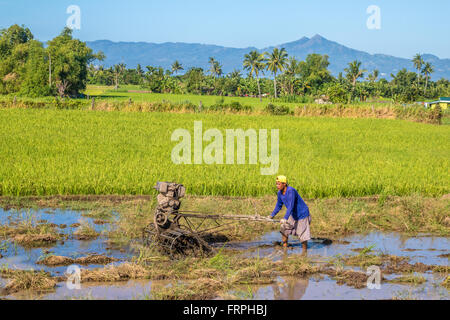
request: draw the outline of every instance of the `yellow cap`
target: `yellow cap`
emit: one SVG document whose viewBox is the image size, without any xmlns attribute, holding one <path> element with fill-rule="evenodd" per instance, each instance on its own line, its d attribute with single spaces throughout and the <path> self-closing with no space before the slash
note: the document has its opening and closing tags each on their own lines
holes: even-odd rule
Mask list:
<svg viewBox="0 0 450 320">
<path fill-rule="evenodd" d="M 277 176 L 276 181 L 278 182 L 285 183 L 286 185 L 287 181 L 287 178 L 284 176 Z"/>
</svg>

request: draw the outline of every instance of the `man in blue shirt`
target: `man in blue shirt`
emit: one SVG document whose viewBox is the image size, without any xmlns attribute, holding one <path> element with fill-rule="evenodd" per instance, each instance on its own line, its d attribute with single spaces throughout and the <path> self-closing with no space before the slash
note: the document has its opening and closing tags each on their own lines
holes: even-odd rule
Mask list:
<svg viewBox="0 0 450 320">
<path fill-rule="evenodd" d="M 281 228 L 280 232 L 282 235 L 283 247 L 287 247 L 289 235 L 297 236 L 302 244 L 303 254 L 307 254 L 307 241 L 311 239 L 310 232 L 310 228 L 311 218 L 308 207 L 298 193 L 297 190 L 287 184 L 287 178 L 284 176 L 278 176 L 276 180 L 276 185 L 278 190 L 276 207 L 270 216 L 273 219 L 280 211 L 284 204 L 286 208 L 286 213 L 284 217 L 281 221 Z"/>
</svg>

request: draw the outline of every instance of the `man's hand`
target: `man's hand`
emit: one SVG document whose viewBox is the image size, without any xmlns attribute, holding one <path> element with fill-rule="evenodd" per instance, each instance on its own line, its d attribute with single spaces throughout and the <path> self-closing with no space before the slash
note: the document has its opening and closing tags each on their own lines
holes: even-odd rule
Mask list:
<svg viewBox="0 0 450 320">
<path fill-rule="evenodd" d="M 271 215 L 269 215 L 269 218 L 273 220 L 275 217 Z"/>
</svg>

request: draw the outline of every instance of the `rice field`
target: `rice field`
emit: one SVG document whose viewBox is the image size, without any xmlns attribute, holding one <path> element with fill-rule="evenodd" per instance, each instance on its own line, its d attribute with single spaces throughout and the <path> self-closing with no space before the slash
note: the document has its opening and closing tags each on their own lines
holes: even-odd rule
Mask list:
<svg viewBox="0 0 450 320">
<path fill-rule="evenodd" d="M 0 109 L 0 194 L 15 196 L 33 195 L 106 194 L 153 194 L 155 181 L 176 181 L 185 185 L 190 195 L 258 196 L 275 193 L 274 175 L 261 175 L 262 164 L 228 164 L 175 165 L 171 159 L 171 151 L 177 143 L 170 140 L 174 129 L 183 128 L 189 131 L 193 137 L 194 121 L 203 121 L 203 132 L 213 127 L 224 133 L 226 129 L 279 129 L 279 169 L 276 173 L 286 175 L 304 198 L 316 198 L 362 196 L 378 194 L 395 195 L 419 194 L 436 196 L 450 193 L 449 181 L 450 137 L 449 127 L 395 120 L 375 119 L 305 118 L 282 116 L 278 117 L 261 115 L 206 114 L 144 113 L 136 112 L 38 109 Z"/>
<path fill-rule="evenodd" d="M 223 99 L 224 103 L 230 103 L 236 101 L 244 105 L 250 106 L 259 111 L 272 102 L 272 98 L 264 98 L 262 102 L 258 98 L 252 97 L 233 97 L 208 95 L 155 93 L 146 92 L 147 89 L 143 89 L 139 86 L 129 85 L 121 86 L 116 92 L 113 86 L 107 86 L 89 85 L 83 94 L 94 97 L 98 100 L 109 101 L 125 101 L 131 99 L 135 102 L 158 102 L 169 101 L 173 103 L 183 103 L 188 101 L 198 106 L 201 102 L 203 106 L 210 106 Z M 282 104 L 293 108 L 299 105 L 299 103 L 284 103 Z"/>
<path fill-rule="evenodd" d="M 292 110 L 299 107 L 314 105 L 321 106 L 314 103 L 285 102 L 281 99 L 274 99 L 271 97 L 263 97 L 262 102 L 256 97 L 237 97 L 209 95 L 184 94 L 162 93 L 153 93 L 149 92 L 137 85 L 121 85 L 118 90 L 114 90 L 114 86 L 92 85 L 87 85 L 86 89 L 83 93 L 90 97 L 95 97 L 96 100 L 112 102 L 131 100 L 138 103 L 143 102 L 161 102 L 168 101 L 174 103 L 184 103 L 189 102 L 199 106 L 200 102 L 204 106 L 210 106 L 217 103 L 222 100 L 224 104 L 229 104 L 233 102 L 239 102 L 240 104 L 252 107 L 255 111 L 262 110 L 271 103 L 288 107 Z M 381 108 L 400 106 L 401 104 L 396 104 L 388 99 L 380 98 L 375 102 L 368 101 L 356 103 L 350 106 Z"/>
</svg>

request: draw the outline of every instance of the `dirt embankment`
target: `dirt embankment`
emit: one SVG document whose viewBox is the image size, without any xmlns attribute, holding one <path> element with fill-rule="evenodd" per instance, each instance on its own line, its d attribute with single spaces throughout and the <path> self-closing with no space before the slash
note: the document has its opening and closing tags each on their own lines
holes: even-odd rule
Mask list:
<svg viewBox="0 0 450 320">
<path fill-rule="evenodd" d="M 45 265 L 50 267 L 61 266 L 65 266 L 75 264 L 86 265 L 90 265 L 94 264 L 99 265 L 108 264 L 112 262 L 119 261 L 118 259 L 101 255 L 91 255 L 93 256 L 82 257 L 74 259 L 72 258 L 61 256 L 49 256 L 37 262 L 39 264 Z"/>
</svg>

